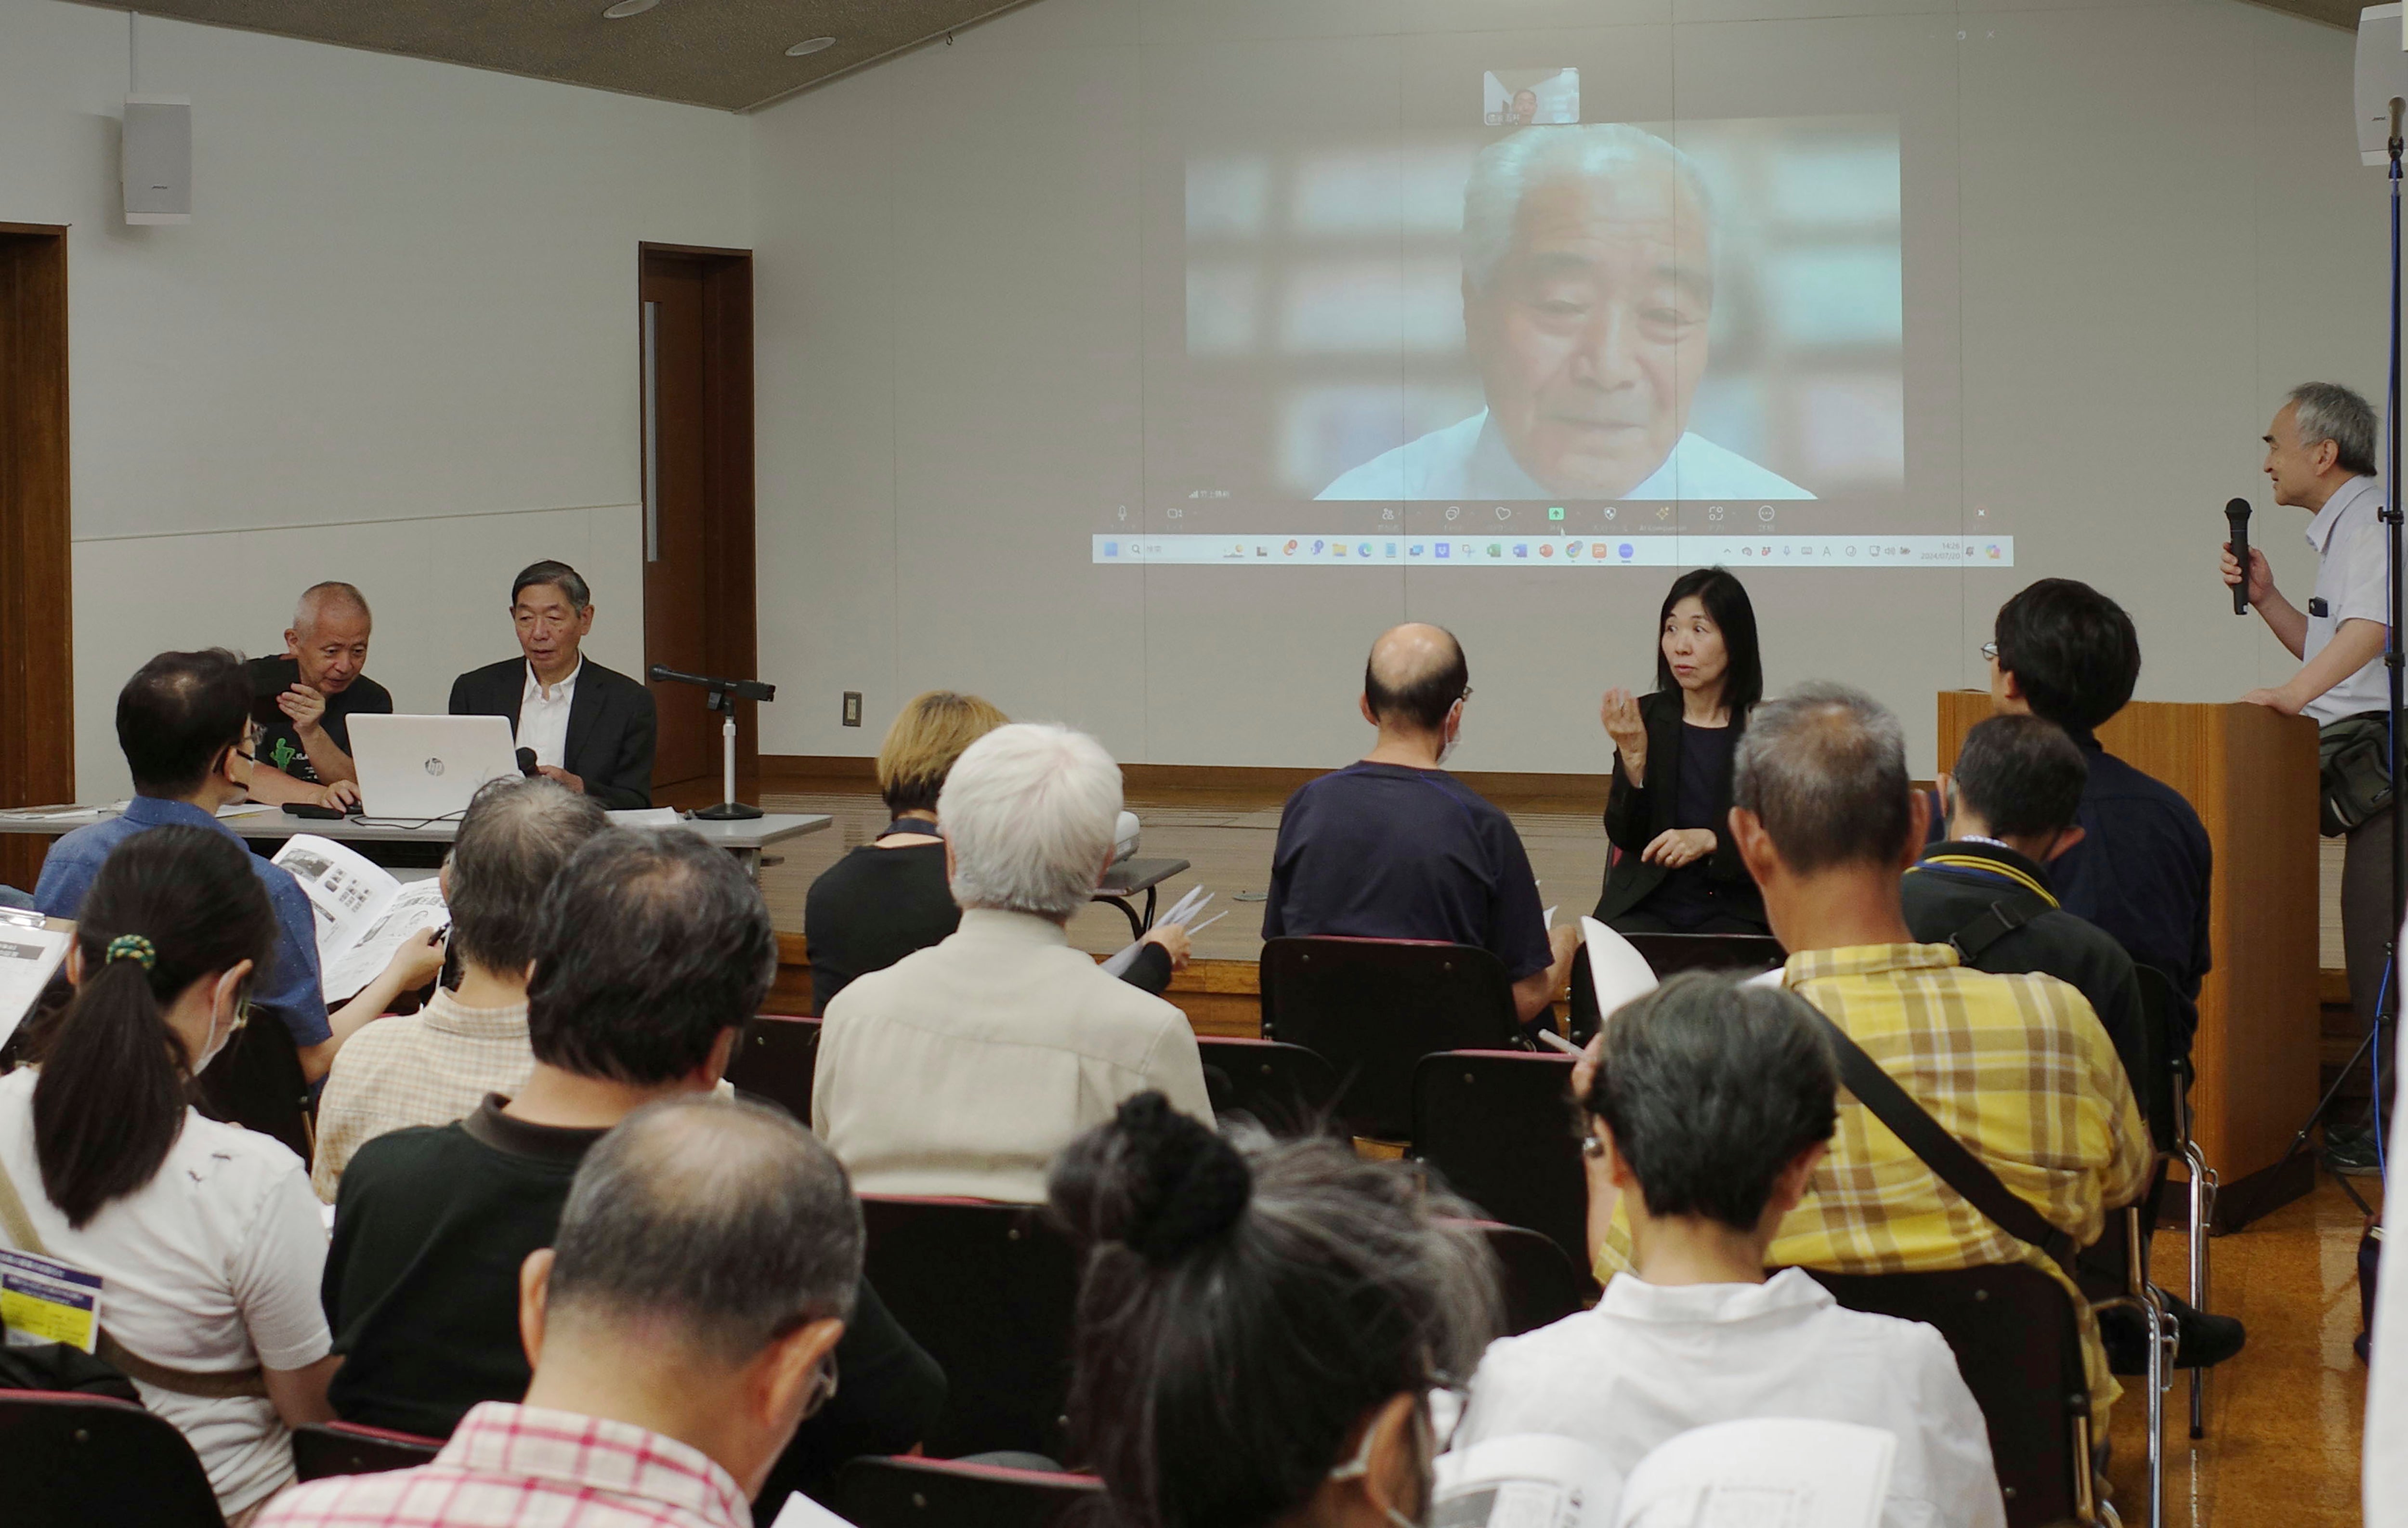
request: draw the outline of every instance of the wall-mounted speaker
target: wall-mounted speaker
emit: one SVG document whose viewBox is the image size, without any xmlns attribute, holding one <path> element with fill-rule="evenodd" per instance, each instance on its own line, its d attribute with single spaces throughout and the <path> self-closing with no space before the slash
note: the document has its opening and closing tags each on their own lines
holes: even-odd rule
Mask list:
<svg viewBox="0 0 2408 1528">
<path fill-rule="evenodd" d="M 188 96 L 136 95 L 126 98 L 122 143 L 122 178 L 125 220 L 128 224 L 189 223 L 192 216 L 192 109 Z"/>
</svg>

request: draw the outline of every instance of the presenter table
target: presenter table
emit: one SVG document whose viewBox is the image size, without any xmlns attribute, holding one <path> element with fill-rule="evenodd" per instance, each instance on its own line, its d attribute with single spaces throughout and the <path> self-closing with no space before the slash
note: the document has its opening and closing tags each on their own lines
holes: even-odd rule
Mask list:
<svg viewBox="0 0 2408 1528">
<path fill-rule="evenodd" d="M 220 820 L 249 842 L 279 842 L 305 833 L 356 846 L 370 859 L 378 858 L 374 846 L 448 846 L 456 836 L 459 824 L 455 819 L 404 826 L 374 819 L 319 820 L 293 816 L 279 809 L 223 817 Z M 824 814 L 772 814 L 751 820 L 711 821 L 683 817 L 676 824 L 735 854 L 749 872 L 758 873 L 762 850 L 772 844 L 829 828 L 832 819 Z M 0 813 L 0 834 L 60 835 L 115 815 L 111 807 L 27 807 Z"/>
</svg>

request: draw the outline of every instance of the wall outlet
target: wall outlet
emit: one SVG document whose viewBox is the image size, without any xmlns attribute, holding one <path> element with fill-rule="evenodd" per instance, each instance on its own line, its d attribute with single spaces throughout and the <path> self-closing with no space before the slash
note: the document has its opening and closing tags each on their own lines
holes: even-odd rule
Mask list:
<svg viewBox="0 0 2408 1528">
<path fill-rule="evenodd" d="M 847 691 L 842 693 L 842 724 L 847 727 L 858 727 L 862 725 L 862 693 Z"/>
</svg>

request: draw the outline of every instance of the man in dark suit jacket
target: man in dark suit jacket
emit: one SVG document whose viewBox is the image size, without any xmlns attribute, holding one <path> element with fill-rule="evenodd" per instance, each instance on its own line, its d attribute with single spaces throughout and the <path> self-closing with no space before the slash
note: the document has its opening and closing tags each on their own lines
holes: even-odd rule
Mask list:
<svg viewBox="0 0 2408 1528">
<path fill-rule="evenodd" d="M 497 715 L 509 718 L 520 748 L 534 750 L 539 773 L 595 799 L 609 810 L 650 807 L 656 730 L 654 701 L 644 684 L 580 656 L 581 640 L 591 630 L 595 610 L 586 581 L 566 563 L 546 560 L 524 568 L 513 581 L 510 607 L 523 658 L 497 663 L 457 677 L 448 707 L 454 715 Z"/>
</svg>

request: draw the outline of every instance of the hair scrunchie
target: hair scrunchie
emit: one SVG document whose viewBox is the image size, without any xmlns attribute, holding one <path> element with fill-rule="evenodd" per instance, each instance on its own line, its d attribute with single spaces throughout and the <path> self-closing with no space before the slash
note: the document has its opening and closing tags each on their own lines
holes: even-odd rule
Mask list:
<svg viewBox="0 0 2408 1528">
<path fill-rule="evenodd" d="M 106 948 L 104 964 L 110 964 L 122 959 L 131 959 L 138 963 L 146 973 L 154 971 L 157 958 L 155 948 L 150 940 L 140 935 L 121 935 L 111 939 Z"/>
</svg>

